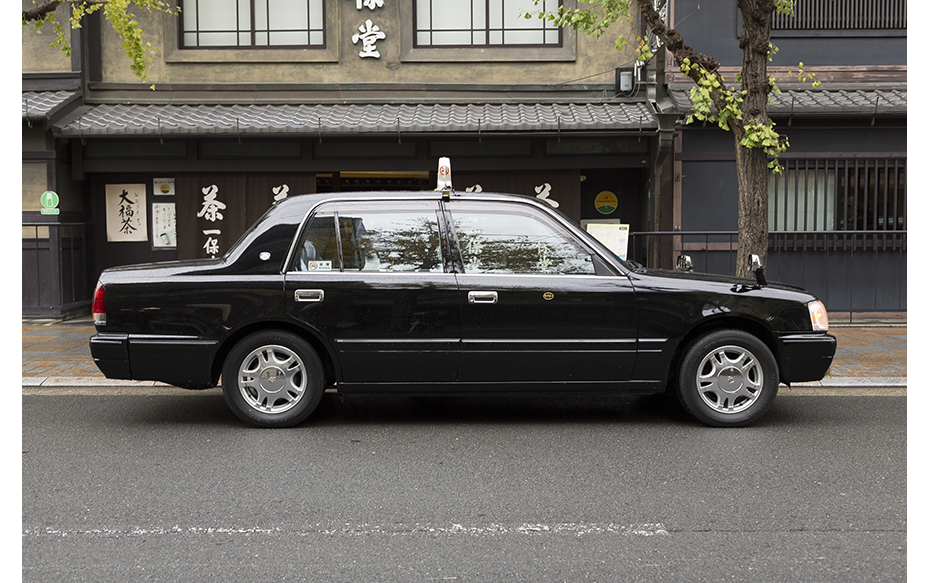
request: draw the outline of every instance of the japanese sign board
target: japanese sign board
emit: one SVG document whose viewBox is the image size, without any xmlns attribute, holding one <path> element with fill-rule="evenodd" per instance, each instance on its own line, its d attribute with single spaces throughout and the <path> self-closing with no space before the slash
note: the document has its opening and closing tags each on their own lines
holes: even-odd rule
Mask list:
<svg viewBox="0 0 930 583">
<path fill-rule="evenodd" d="M 146 184 L 107 184 L 105 190 L 107 242 L 143 242 L 148 240 L 146 202 Z"/>
<path fill-rule="evenodd" d="M 158 248 L 175 248 L 177 244 L 176 231 L 176 216 L 175 203 L 152 203 L 152 223 L 153 247 Z"/>
</svg>

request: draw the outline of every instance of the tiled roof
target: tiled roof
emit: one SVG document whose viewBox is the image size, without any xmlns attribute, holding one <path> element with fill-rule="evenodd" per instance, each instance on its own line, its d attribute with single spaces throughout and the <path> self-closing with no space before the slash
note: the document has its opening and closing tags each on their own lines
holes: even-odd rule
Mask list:
<svg viewBox="0 0 930 583">
<path fill-rule="evenodd" d="M 767 108 L 769 115 L 831 116 L 836 115 L 858 116 L 907 115 L 907 89 L 874 89 L 872 90 L 791 90 L 771 95 L 772 101 Z M 690 88 L 677 87 L 671 90 L 670 94 L 678 112 L 685 113 L 691 109 Z"/>
<path fill-rule="evenodd" d="M 62 135 L 78 136 L 123 135 L 240 135 L 398 133 L 612 130 L 648 130 L 657 128 L 656 118 L 644 103 L 631 104 L 496 104 L 350 105 L 189 105 L 101 104 L 58 124 L 56 128 Z"/>
<path fill-rule="evenodd" d="M 75 91 L 28 91 L 22 93 L 22 120 L 38 120 L 45 119 L 51 111 L 75 95 Z"/>
</svg>

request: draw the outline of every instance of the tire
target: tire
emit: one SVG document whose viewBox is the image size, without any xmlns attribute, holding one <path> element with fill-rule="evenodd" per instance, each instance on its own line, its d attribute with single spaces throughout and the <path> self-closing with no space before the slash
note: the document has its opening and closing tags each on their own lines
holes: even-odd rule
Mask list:
<svg viewBox="0 0 930 583">
<path fill-rule="evenodd" d="M 280 331 L 258 332 L 247 337 L 234 346 L 224 362 L 222 387 L 225 399 L 230 408 L 240 419 L 255 427 L 289 427 L 304 421 L 318 406 L 324 391 L 323 367 L 317 354 L 305 340 L 291 333 Z"/>
<path fill-rule="evenodd" d="M 748 425 L 758 420 L 769 408 L 777 395 L 779 376 L 777 363 L 771 351 L 760 339 L 746 332 L 735 330 L 720 330 L 698 338 L 686 351 L 680 366 L 677 385 L 679 399 L 686 411 L 699 420 L 714 427 L 739 427 Z"/>
</svg>

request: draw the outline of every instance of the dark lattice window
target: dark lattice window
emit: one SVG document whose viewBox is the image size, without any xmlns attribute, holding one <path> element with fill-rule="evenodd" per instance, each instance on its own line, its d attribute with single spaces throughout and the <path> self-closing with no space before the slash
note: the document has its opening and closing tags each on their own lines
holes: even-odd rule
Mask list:
<svg viewBox="0 0 930 583">
<path fill-rule="evenodd" d="M 906 206 L 906 160 L 898 158 L 883 159 L 803 159 L 783 160 L 784 172 L 769 178 L 769 231 L 905 231 L 907 223 Z"/>
<path fill-rule="evenodd" d="M 773 19 L 773 30 L 848 30 L 871 29 L 907 29 L 907 0 L 797 0 L 794 10 L 794 15 L 786 15 L 776 14 Z"/>
</svg>

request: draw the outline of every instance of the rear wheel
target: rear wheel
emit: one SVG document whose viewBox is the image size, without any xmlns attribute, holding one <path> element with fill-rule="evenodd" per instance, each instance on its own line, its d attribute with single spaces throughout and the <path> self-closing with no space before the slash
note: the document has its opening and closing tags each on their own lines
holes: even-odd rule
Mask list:
<svg viewBox="0 0 930 583">
<path fill-rule="evenodd" d="M 683 406 L 691 415 L 709 425 L 720 427 L 735 427 L 751 424 L 763 415 L 771 405 L 777 393 L 779 374 L 776 360 L 767 346 L 755 336 L 739 330 L 722 330 L 702 336 L 689 347 L 681 363 L 678 378 L 678 395 Z"/>
<path fill-rule="evenodd" d="M 223 371 L 223 393 L 229 407 L 242 420 L 256 427 L 287 427 L 295 425 L 306 419 L 318 405 L 323 394 L 324 386 L 323 368 L 318 355 L 306 341 L 295 335 L 281 331 L 267 331 L 251 335 L 236 344 L 225 361 Z"/>
</svg>

